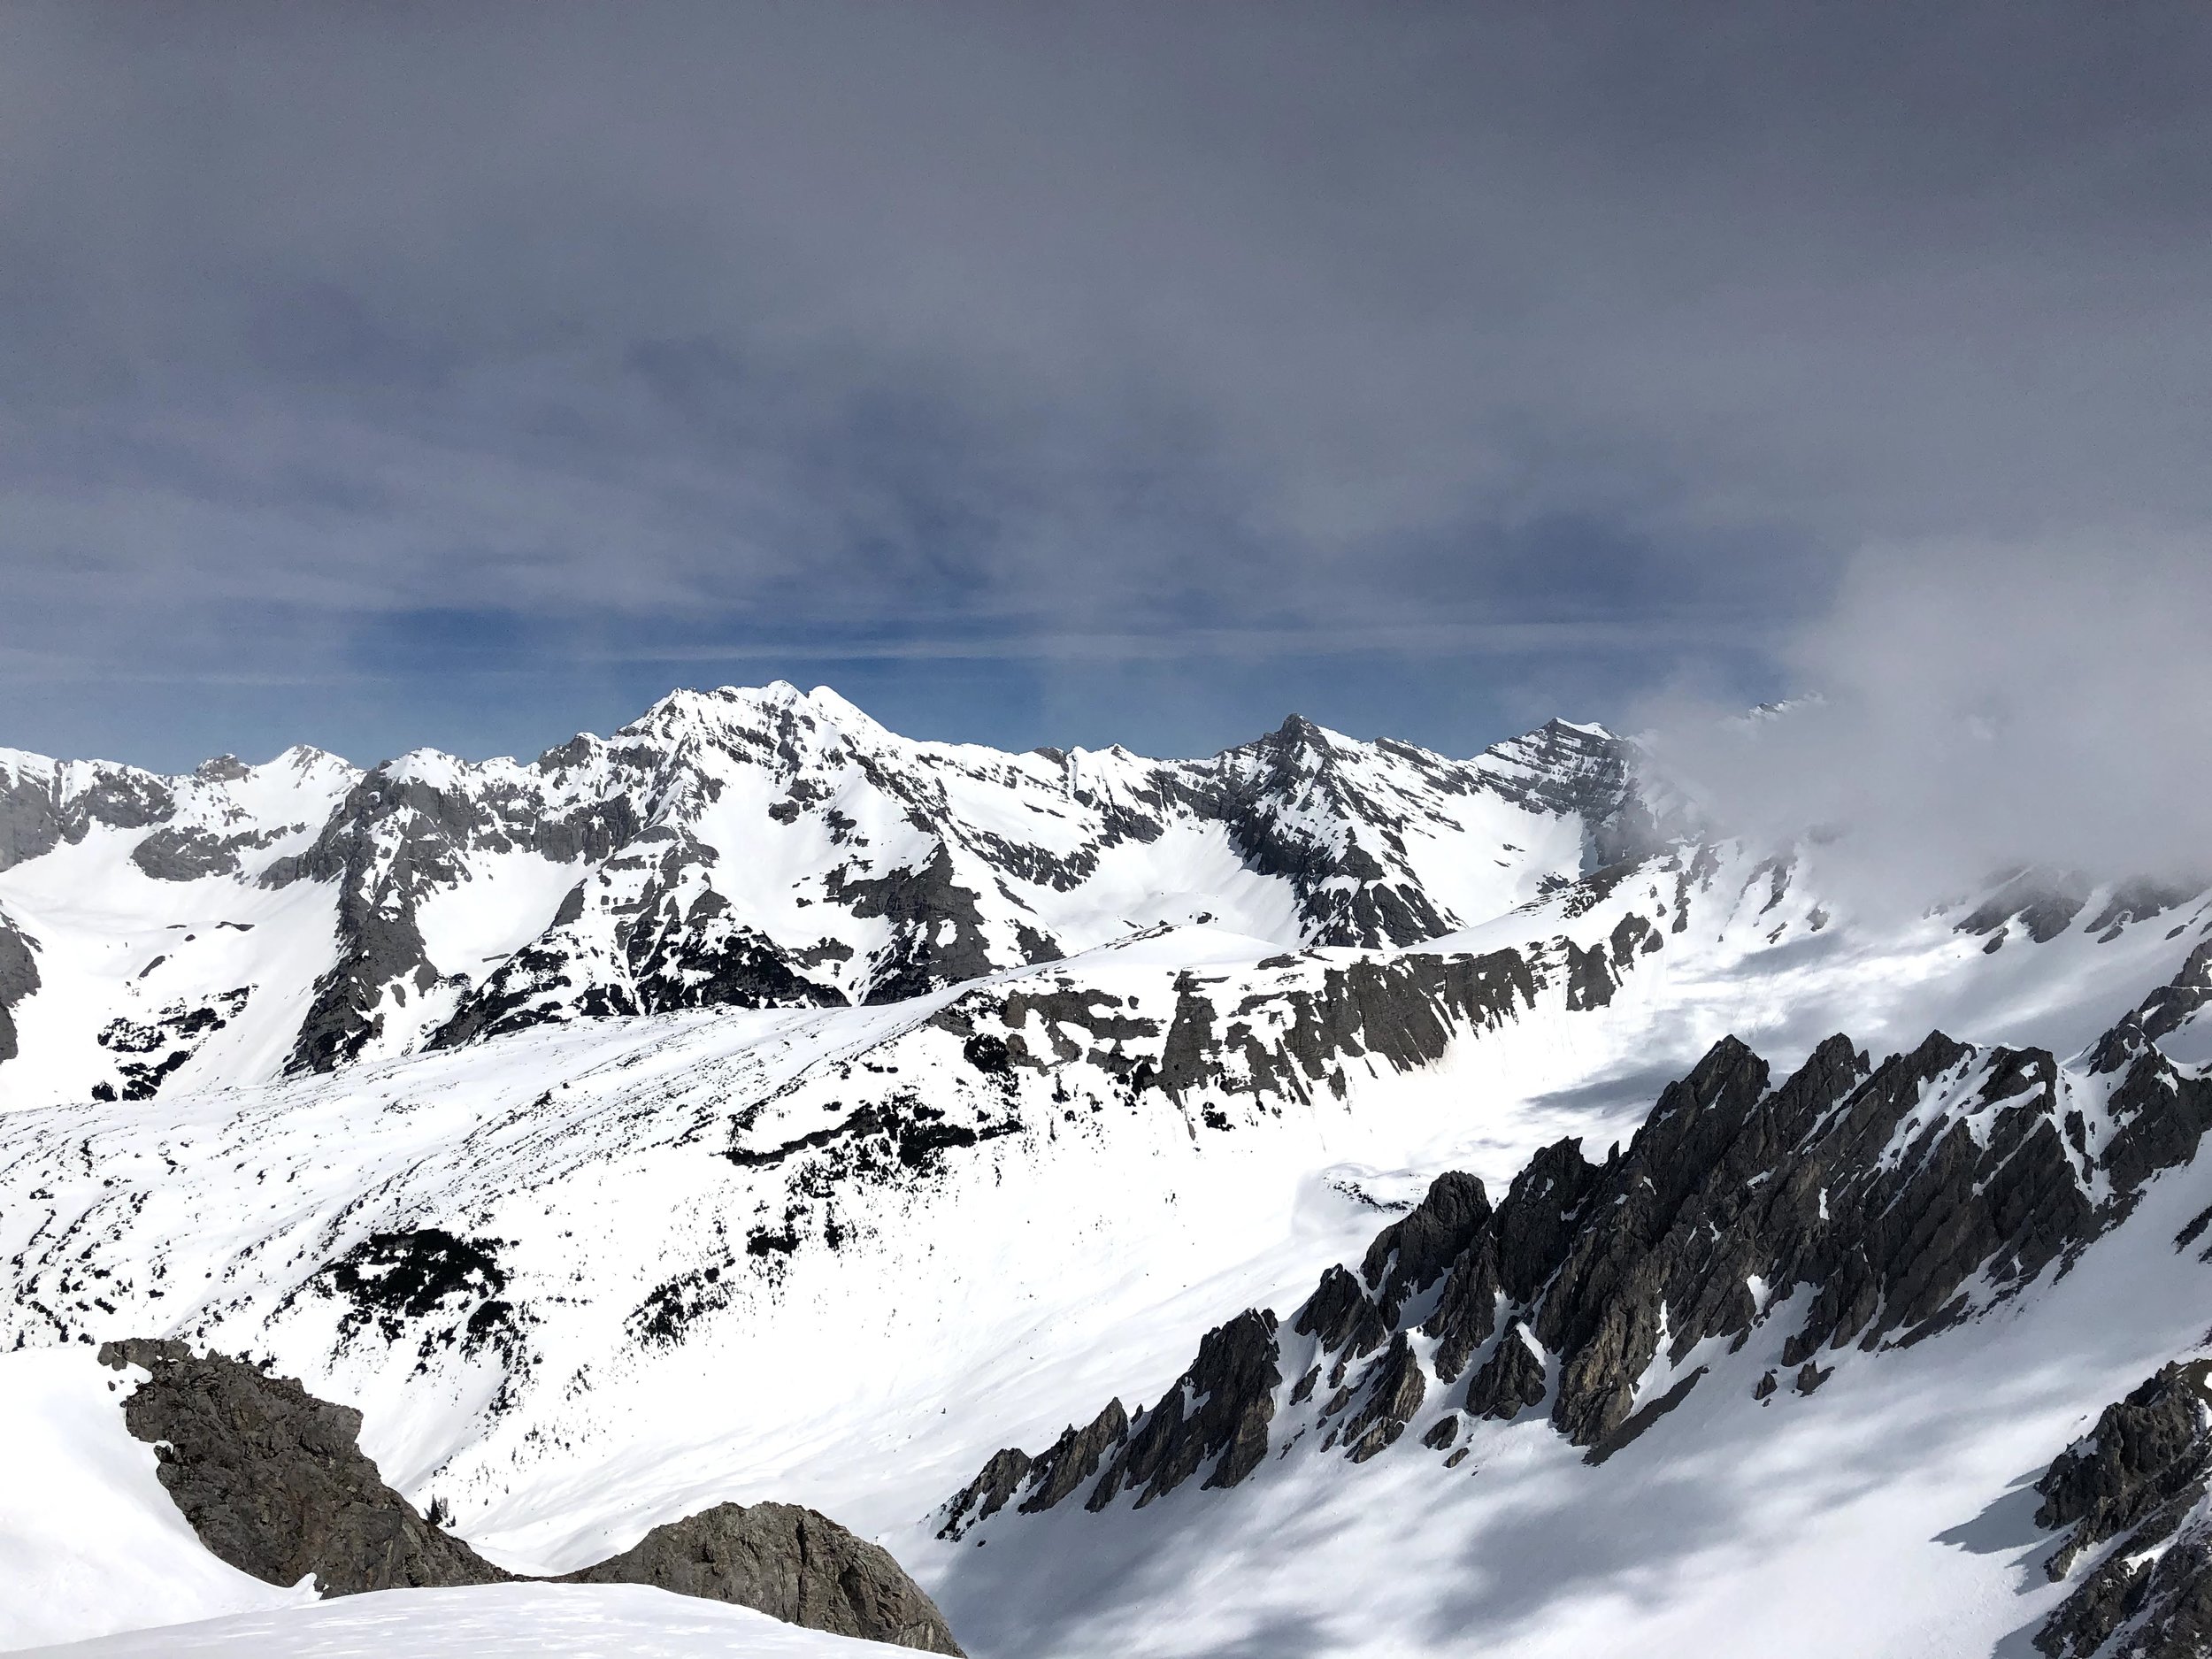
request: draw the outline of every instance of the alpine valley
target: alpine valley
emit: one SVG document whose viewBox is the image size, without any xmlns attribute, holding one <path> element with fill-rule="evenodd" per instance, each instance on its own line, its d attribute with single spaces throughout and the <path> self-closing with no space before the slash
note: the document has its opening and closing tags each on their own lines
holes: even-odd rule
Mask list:
<svg viewBox="0 0 2212 1659">
<path fill-rule="evenodd" d="M 1732 839 L 1634 743 L 1559 719 L 1464 761 L 1301 720 L 1205 761 L 909 741 L 830 692 L 778 686 L 672 694 L 629 726 L 518 763 L 418 751 L 366 771 L 311 749 L 173 776 L 0 749 L 0 1382 L 12 1448 L 0 1484 L 0 1646 L 105 1655 L 866 1654 L 865 1641 L 997 1659 L 1455 1655 L 2180 1656 L 2212 1650 L 2212 895 L 2168 872 L 2018 870 L 1891 911 L 1857 905 L 1817 835 L 1772 846 Z"/>
</svg>

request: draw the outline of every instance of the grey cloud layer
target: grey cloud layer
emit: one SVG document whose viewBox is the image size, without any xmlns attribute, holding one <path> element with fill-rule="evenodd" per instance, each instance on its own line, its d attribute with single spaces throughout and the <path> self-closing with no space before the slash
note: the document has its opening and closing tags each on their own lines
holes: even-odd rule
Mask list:
<svg viewBox="0 0 2212 1659">
<path fill-rule="evenodd" d="M 280 612 L 303 662 L 364 615 L 434 607 L 632 620 L 772 616 L 787 627 L 1147 639 L 1189 627 L 1372 631 L 1401 622 L 1658 622 L 1686 611 L 1755 627 L 1818 606 L 1843 551 L 1870 537 L 1995 536 L 2212 518 L 2203 405 L 2212 258 L 2198 232 L 2212 155 L 2204 14 L 2179 8 L 1757 9 L 1726 16 L 1648 7 L 14 7 L 0 18 L 1 558 L 16 597 L 0 648 L 97 663 L 122 635 L 185 657 L 219 652 L 241 616 Z"/>
</svg>

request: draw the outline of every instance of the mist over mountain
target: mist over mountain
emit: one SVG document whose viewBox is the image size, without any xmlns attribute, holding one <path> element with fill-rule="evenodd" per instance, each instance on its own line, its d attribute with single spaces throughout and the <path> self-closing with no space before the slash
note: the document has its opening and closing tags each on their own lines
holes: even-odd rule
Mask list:
<svg viewBox="0 0 2212 1659">
<path fill-rule="evenodd" d="M 1829 874 L 1867 901 L 1915 906 L 2027 866 L 2070 885 L 2128 875 L 2200 886 L 2208 868 L 2206 826 L 2212 824 L 2211 663 L 2200 644 L 2212 634 L 2212 568 L 2197 541 L 2144 531 L 2032 548 L 1951 542 L 1870 552 L 1854 562 L 1833 607 L 1791 640 L 1786 655 L 1793 697 L 1754 717 L 1687 684 L 1644 702 L 1631 718 L 1658 772 L 1718 824 L 1778 846 L 1816 829 Z"/>
<path fill-rule="evenodd" d="M 887 1647 L 993 1659 L 2212 1659 L 2212 473 L 2203 465 L 2212 302 L 2212 12 L 2190 4 L 1679 7 L 748 3 L 172 7 L 18 0 L 0 15 L 0 1649 L 88 1659 L 856 1659 Z"/>
</svg>

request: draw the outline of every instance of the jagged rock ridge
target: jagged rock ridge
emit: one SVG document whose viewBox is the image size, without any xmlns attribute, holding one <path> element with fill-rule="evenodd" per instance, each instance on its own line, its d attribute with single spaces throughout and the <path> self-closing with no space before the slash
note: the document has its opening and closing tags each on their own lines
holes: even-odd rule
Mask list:
<svg viewBox="0 0 2212 1659">
<path fill-rule="evenodd" d="M 1455 1171 L 1439 1177 L 1420 1205 L 1378 1234 L 1358 1268 L 1327 1270 L 1280 1340 L 1272 1311 L 1251 1310 L 1208 1336 L 1192 1369 L 1153 1412 L 1141 1414 L 1086 1507 L 1112 1502 L 1141 1437 L 1176 1433 L 1185 1397 L 1204 1386 L 1207 1432 L 1177 1440 L 1179 1457 L 1147 1454 L 1141 1502 L 1156 1500 L 1211 1460 L 1207 1485 L 1234 1485 L 1261 1463 L 1279 1408 L 1304 1411 L 1322 1446 L 1362 1462 L 1394 1445 L 1437 1386 L 1471 1418 L 1510 1419 L 1545 1404 L 1555 1429 L 1598 1463 L 1678 1405 L 1702 1373 L 1694 1356 L 1709 1341 L 1734 1349 L 1770 1318 L 1792 1319 L 1780 1353 L 1808 1394 L 1829 1375 L 1821 1355 L 1918 1342 L 2057 1271 L 2131 1211 L 2148 1179 L 2190 1159 L 2212 1118 L 2212 1079 L 2174 1065 L 2147 1036 L 2140 1010 L 2125 1017 L 2071 1070 L 2041 1049 L 1979 1048 L 1937 1033 L 1876 1066 L 1844 1036 L 1831 1037 L 1778 1086 L 1757 1055 L 1727 1038 L 1663 1094 L 1632 1141 L 1594 1164 L 1571 1139 L 1540 1151 L 1494 1206 L 1478 1179 Z M 1033 1463 L 1008 1449 L 946 1506 L 943 1532 L 955 1538 L 1024 1492 L 1021 1510 L 1048 1507 Z M 1427 1443 L 1448 1448 L 1457 1429 L 1440 1424 Z M 1233 1331 L 1238 1363 L 1220 1358 Z"/>
<path fill-rule="evenodd" d="M 1208 921 L 1293 947 L 1411 945 L 1502 912 L 1542 889 L 1660 845 L 1660 825 L 1638 795 L 1632 748 L 1600 730 L 1558 721 L 1463 762 L 1395 741 L 1357 742 L 1294 716 L 1277 732 L 1203 761 L 1148 761 L 1120 749 L 1018 754 L 899 739 L 832 693 L 779 687 L 674 694 L 608 739 L 582 735 L 525 764 L 415 752 L 364 772 L 312 749 L 250 768 L 226 756 L 182 778 L 0 751 L 0 873 L 76 849 L 99 855 L 103 890 L 190 883 L 217 921 L 192 929 L 140 926 L 116 945 L 143 964 L 122 988 L 83 987 L 104 1002 L 84 1033 L 245 987 L 256 1002 L 236 1042 L 173 1051 L 193 1078 L 236 1081 L 280 1040 L 287 1068 L 311 1071 L 576 1018 L 721 1006 L 797 1007 L 892 1002 L 1009 967 L 1053 960 L 1140 927 Z M 319 957 L 311 983 L 267 982 L 214 964 L 241 953 L 223 927 L 262 928 L 286 975 Z M 40 988 L 25 951 L 0 946 L 0 1016 Z M 74 922 L 27 912 L 0 923 L 0 939 Z M 90 1079 L 126 1087 L 87 1052 Z"/>
<path fill-rule="evenodd" d="M 83 913 L 11 872 L 66 856 L 73 880 L 94 883 L 123 980 L 39 978 L 0 942 L 0 1064 L 29 1004 L 50 1051 L 38 1068 L 54 1098 L 257 1080 L 276 1068 L 311 1072 L 582 1018 L 714 1007 L 794 1008 L 887 1002 L 1094 947 L 1138 928 L 1205 922 L 1289 948 L 1411 948 L 1682 841 L 1694 821 L 1640 778 L 1638 751 L 1600 729 L 1556 721 L 1462 761 L 1387 739 L 1359 742 L 1294 716 L 1274 733 L 1204 760 L 1156 761 L 1115 749 L 1011 753 L 898 738 L 831 692 L 775 687 L 672 694 L 611 737 L 580 736 L 526 763 L 415 752 L 366 771 L 305 748 L 254 767 L 225 757 L 179 778 L 0 750 L 0 941 L 83 927 Z M 2079 925 L 2108 938 L 2182 902 L 2182 887 L 2030 872 L 2010 879 L 1959 924 L 1996 943 L 2018 928 L 2038 941 Z M 253 1003 L 220 1041 L 169 1046 L 152 1062 L 104 1054 L 96 1033 L 244 990 Z M 1574 996 L 1603 1005 L 1609 958 L 1655 946 L 1656 931 L 1581 951 Z M 166 925 L 177 895 L 147 888 L 188 887 L 204 925 Z M 223 930 L 260 930 L 254 952 Z M 1770 864 L 1778 897 L 1790 863 Z"/>
<path fill-rule="evenodd" d="M 2102 1550 L 2097 1562 L 2036 1634 L 2035 1646 L 2051 1659 L 2192 1659 L 2212 1647 L 2212 1509 L 2206 1501 L 2212 1480 L 2212 1360 L 2170 1363 L 2101 1415 L 2092 1432 L 2060 1454 L 2036 1485 L 2043 1502 L 2035 1517 L 2039 1526 L 2071 1529 L 2046 1564 L 2052 1579 L 2064 1579 L 2082 1556 Z"/>
</svg>

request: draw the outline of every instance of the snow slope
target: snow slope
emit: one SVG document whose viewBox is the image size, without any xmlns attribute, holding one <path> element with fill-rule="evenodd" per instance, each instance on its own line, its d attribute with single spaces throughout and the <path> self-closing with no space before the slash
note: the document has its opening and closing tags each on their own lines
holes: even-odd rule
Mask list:
<svg viewBox="0 0 2212 1659">
<path fill-rule="evenodd" d="M 1204 761 L 1152 761 L 1117 749 L 1018 754 L 899 738 L 828 689 L 674 693 L 610 738 L 582 735 L 527 764 L 415 751 L 366 772 L 305 749 L 252 768 L 224 757 L 182 778 L 0 750 L 0 1106 L 151 1095 L 388 1057 L 581 1015 L 891 1001 L 995 970 L 1063 957 L 1156 926 L 1212 925 L 1281 946 L 1407 944 L 1509 910 L 1643 832 L 1624 745 L 1599 731 L 1557 722 L 1463 763 L 1390 741 L 1360 742 L 1294 718 L 1277 733 Z"/>
<path fill-rule="evenodd" d="M 633 1586 L 500 1585 L 461 1589 L 386 1591 L 282 1612 L 234 1615 L 188 1624 L 35 1649 L 51 1659 L 539 1659 L 547 1655 L 580 1659 L 862 1659 L 887 1651 L 882 1645 L 787 1625 L 753 1610 Z"/>
<path fill-rule="evenodd" d="M 1639 1380 L 1636 1404 L 1656 1414 L 1635 1437 L 1585 1453 L 1540 1412 L 1470 1424 L 1459 1393 L 1432 1382 L 1394 1446 L 1369 1463 L 1346 1462 L 1328 1408 L 1290 1385 L 1330 1356 L 1289 1324 L 1302 1291 L 1285 1302 L 1267 1456 L 1246 1481 L 1225 1491 L 1186 1486 L 1148 1507 L 1064 1503 L 1036 1515 L 1010 1506 L 947 1534 L 942 1511 L 893 1540 L 979 1652 L 1192 1655 L 1242 1652 L 1591 1654 L 2017 1654 L 2080 1577 L 2054 1584 L 2041 1570 L 2057 1539 L 2036 1525 L 2034 1480 L 2099 1412 L 2168 1361 L 2207 1353 L 2208 1256 L 2192 1248 L 2212 1210 L 2212 1170 L 2194 1159 L 2152 1180 L 2115 1227 L 2022 1286 L 1994 1272 L 1970 1283 L 1968 1318 L 1924 1335 L 1816 1349 L 1809 1387 L 1787 1340 L 1809 1310 L 1809 1293 L 1763 1306 L 1741 1343 L 1712 1339 L 1655 1357 Z M 2088 1117 L 2091 1150 L 2109 1145 L 2112 1075 L 2082 1055 L 2059 1075 L 2056 1100 Z M 1970 1072 L 1924 1094 L 1914 1125 L 1948 1113 L 1985 1143 L 1991 1132 Z M 2114 1197 L 2102 1169 L 2083 1178 L 2100 1202 Z M 1542 1367 L 1548 1392 L 1564 1386 L 1555 1354 Z M 1415 1340 L 1420 1362 L 1438 1365 L 1435 1341 Z M 1931 1143 L 1916 1138 L 1885 1156 L 1909 1157 Z M 1084 1423 L 1097 1395 L 1067 1414 Z"/>
<path fill-rule="evenodd" d="M 2172 1238 L 2212 1197 L 2193 1161 L 2167 1171 L 2067 1274 L 1909 1348 L 1843 1356 L 1817 1393 L 1751 1398 L 1784 1333 L 1694 1358 L 1708 1376 L 1651 1432 L 1595 1468 L 1538 1415 L 1475 1428 L 1456 1469 L 1419 1444 L 1447 1390 L 1386 1453 L 1356 1466 L 1304 1440 L 1229 1490 L 1182 1486 L 1141 1510 L 1005 1512 L 952 1542 L 939 1508 L 1000 1447 L 1039 1448 L 1116 1395 L 1133 1409 L 1167 1393 L 1202 1335 L 1248 1306 L 1291 1312 L 1445 1170 L 1469 1170 L 1500 1194 L 1540 1147 L 1578 1135 L 1592 1158 L 1636 1131 L 1663 1087 L 1732 1033 L 1786 1071 L 1839 1030 L 1879 1058 L 1927 1035 L 2051 1048 L 2081 1101 L 2101 1099 L 2082 1050 L 2193 962 L 2212 928 L 2202 897 L 2087 886 L 2055 904 L 2030 883 L 1903 921 L 1855 915 L 1823 893 L 1817 855 L 1627 836 L 1610 739 L 1564 726 L 1463 764 L 1300 727 L 1184 772 L 1119 754 L 1013 757 L 894 740 L 837 700 L 784 689 L 667 702 L 618 741 L 582 740 L 529 768 L 416 755 L 348 784 L 332 876 L 157 882 L 104 823 L 0 872 L 0 909 L 40 941 L 43 988 L 17 1004 L 25 1076 L 69 1077 L 38 1016 L 68 1004 L 74 859 L 102 892 L 218 892 L 280 908 L 336 917 L 289 1009 L 344 977 L 347 895 L 381 892 L 430 964 L 374 981 L 384 1024 L 329 1068 L 296 1067 L 290 1033 L 231 1020 L 144 1099 L 15 1098 L 0 1134 L 0 1387 L 75 1353 L 88 1390 L 44 1409 L 91 1461 L 145 1450 L 102 1435 L 90 1346 L 111 1336 L 174 1334 L 259 1359 L 365 1413 L 363 1444 L 392 1484 L 511 1569 L 565 1571 L 718 1500 L 807 1502 L 892 1548 L 976 1655 L 1517 1653 L 2010 1653 L 2051 1601 L 2020 1487 L 2108 1402 L 2205 1334 L 2200 1264 Z M 4 1644 L 268 1605 L 290 1593 L 182 1565 L 154 1548 L 95 1565 L 127 1592 Z M 731 915 L 833 996 L 692 997 L 683 987 L 768 983 L 764 956 L 733 969 Z M 304 1643 L 368 1613 L 355 1601 L 265 1639 Z M 2212 1024 L 2192 1005 L 2160 1041 L 2187 1063 Z M 465 1038 L 427 1047 L 436 1021 L 498 1004 Z M 183 950 L 256 939 L 194 917 Z"/>
</svg>

